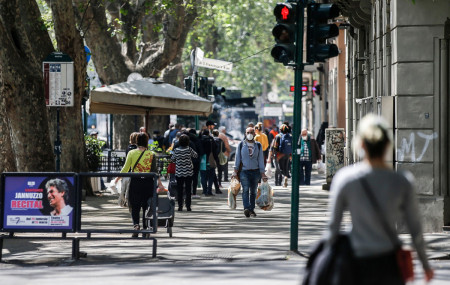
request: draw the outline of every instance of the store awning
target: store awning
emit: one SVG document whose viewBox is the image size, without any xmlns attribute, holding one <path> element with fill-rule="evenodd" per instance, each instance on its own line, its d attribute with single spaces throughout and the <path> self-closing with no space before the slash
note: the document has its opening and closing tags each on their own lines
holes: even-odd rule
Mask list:
<svg viewBox="0 0 450 285">
<path fill-rule="evenodd" d="M 90 92 L 90 97 L 86 104 L 88 113 L 118 114 L 131 115 L 194 115 L 207 116 L 213 112 L 212 102 L 190 92 L 167 83 L 162 82 L 152 78 L 145 78 L 137 80 L 115 84 L 95 89 Z"/>
</svg>

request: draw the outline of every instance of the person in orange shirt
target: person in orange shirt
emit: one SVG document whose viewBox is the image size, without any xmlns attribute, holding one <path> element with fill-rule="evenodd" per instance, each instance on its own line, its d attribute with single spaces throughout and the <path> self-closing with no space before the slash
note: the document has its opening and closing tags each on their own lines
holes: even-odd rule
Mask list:
<svg viewBox="0 0 450 285">
<path fill-rule="evenodd" d="M 264 165 L 266 165 L 267 160 L 269 152 L 269 144 L 267 135 L 263 132 L 262 122 L 258 122 L 256 126 L 255 127 L 255 132 L 256 134 L 254 139 L 259 142 L 261 143 L 263 151 L 264 157 Z"/>
</svg>

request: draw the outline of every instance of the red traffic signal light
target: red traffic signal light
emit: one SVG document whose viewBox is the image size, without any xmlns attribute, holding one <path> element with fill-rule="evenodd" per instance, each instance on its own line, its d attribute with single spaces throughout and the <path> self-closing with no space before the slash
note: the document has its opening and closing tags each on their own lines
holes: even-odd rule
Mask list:
<svg viewBox="0 0 450 285">
<path fill-rule="evenodd" d="M 276 18 L 277 22 L 276 26 L 273 28 L 272 33 L 275 38 L 276 44 L 270 53 L 276 62 L 280 62 L 287 66 L 291 62 L 295 61 L 295 39 L 297 30 L 296 19 L 297 3 L 293 2 L 289 2 L 287 3 L 279 3 L 275 6 L 274 10 L 274 14 Z"/>
</svg>

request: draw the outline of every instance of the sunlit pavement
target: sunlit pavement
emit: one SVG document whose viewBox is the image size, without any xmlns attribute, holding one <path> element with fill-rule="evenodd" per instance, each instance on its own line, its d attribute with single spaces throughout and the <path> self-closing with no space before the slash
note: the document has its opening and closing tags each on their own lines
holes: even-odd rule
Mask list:
<svg viewBox="0 0 450 285">
<path fill-rule="evenodd" d="M 157 259 L 151 259 L 151 244 L 149 240 L 81 241 L 81 249 L 88 256 L 77 261 L 71 260 L 71 243 L 62 241 L 4 240 L 3 261 L 0 265 L 1 284 L 46 284 L 63 282 L 65 284 L 111 284 L 148 283 L 159 284 L 171 282 L 182 284 L 243 284 L 251 282 L 255 284 L 299 284 L 309 249 L 323 234 L 328 218 L 327 204 L 328 192 L 322 190 L 324 176 L 313 173 L 312 186 L 300 186 L 300 198 L 298 248 L 300 254 L 290 252 L 290 234 L 291 188 L 275 187 L 275 205 L 272 211 L 266 212 L 256 208 L 257 218 L 246 218 L 243 213 L 241 196 L 238 195 L 236 210 L 231 210 L 227 205 L 227 191 L 215 196 L 193 199 L 192 212 L 176 212 L 175 223 L 171 239 L 162 227 L 154 237 L 158 239 Z M 84 228 L 116 228 L 131 229 L 131 221 L 128 210 L 117 206 L 117 195 L 108 192 L 99 197 L 88 197 L 83 203 L 83 214 L 82 219 Z M 426 234 L 432 264 L 437 270 L 437 279 L 430 284 L 449 284 L 450 276 L 450 240 L 447 233 Z M 416 265 L 417 278 L 422 276 L 421 269 Z M 420 280 L 413 284 L 423 284 Z M 273 185 L 273 179 L 269 182 Z"/>
</svg>

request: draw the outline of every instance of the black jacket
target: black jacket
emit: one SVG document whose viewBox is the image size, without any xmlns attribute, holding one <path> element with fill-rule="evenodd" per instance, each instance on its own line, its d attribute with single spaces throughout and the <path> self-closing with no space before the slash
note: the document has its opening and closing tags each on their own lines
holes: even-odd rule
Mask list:
<svg viewBox="0 0 450 285">
<path fill-rule="evenodd" d="M 206 154 L 207 160 L 209 156 L 211 152 L 213 152 L 212 153 L 217 165 L 219 164 L 219 160 L 218 155 L 219 152 L 216 144 L 213 138 L 214 137 L 203 135 L 200 140 L 203 150 L 203 154 Z"/>
</svg>

